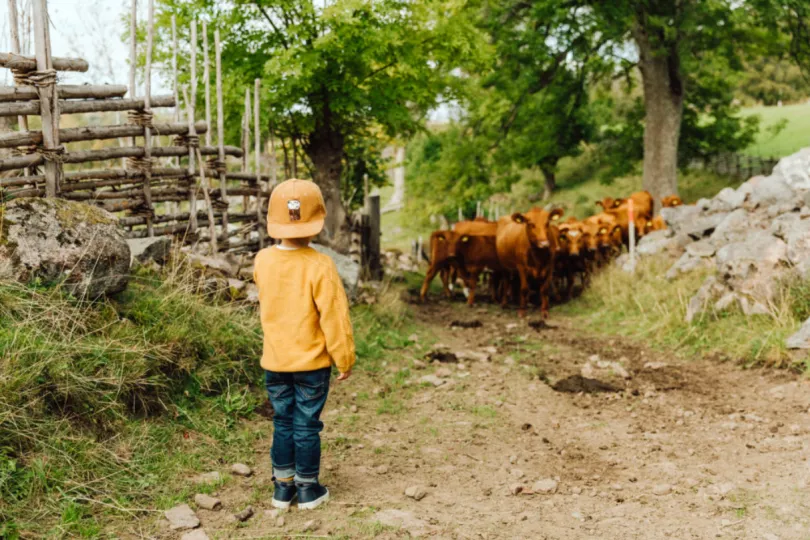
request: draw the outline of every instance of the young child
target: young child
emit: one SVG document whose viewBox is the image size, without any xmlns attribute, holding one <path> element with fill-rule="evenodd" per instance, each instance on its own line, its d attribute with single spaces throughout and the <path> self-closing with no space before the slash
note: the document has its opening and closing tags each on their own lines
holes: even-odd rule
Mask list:
<svg viewBox="0 0 810 540">
<path fill-rule="evenodd" d="M 271 196 L 268 214 L 268 232 L 271 237 L 281 240 L 281 244 L 260 251 L 255 258 L 254 280 L 258 288 L 264 341 L 261 365 L 266 371 L 266 388 L 275 413 L 271 456 L 275 489 L 272 506 L 286 509 L 297 496 L 299 509 L 314 509 L 329 499 L 328 489 L 319 483 L 321 414 L 327 398 L 332 363 L 339 371 L 338 382 L 348 379 L 355 361 L 355 348 L 347 298 L 333 259 L 309 247 L 309 241 L 322 230 L 326 211 L 320 188 L 311 181 L 292 179 L 277 185 Z"/>
</svg>

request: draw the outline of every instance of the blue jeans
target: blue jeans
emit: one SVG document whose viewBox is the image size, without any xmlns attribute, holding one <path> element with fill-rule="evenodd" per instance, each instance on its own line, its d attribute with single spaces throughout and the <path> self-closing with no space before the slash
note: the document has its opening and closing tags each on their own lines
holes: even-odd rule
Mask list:
<svg viewBox="0 0 810 540">
<path fill-rule="evenodd" d="M 327 398 L 329 387 L 331 367 L 305 372 L 276 372 L 266 371 L 266 386 L 274 411 L 274 430 L 271 454 L 274 476 L 278 478 L 295 477 L 295 482 L 318 482 L 321 450 L 320 443 L 320 433 L 324 425 L 319 419 Z"/>
</svg>

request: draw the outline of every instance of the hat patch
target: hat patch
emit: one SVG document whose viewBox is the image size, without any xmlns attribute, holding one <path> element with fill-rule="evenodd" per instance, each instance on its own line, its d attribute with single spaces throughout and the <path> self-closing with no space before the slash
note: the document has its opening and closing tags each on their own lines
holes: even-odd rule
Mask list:
<svg viewBox="0 0 810 540">
<path fill-rule="evenodd" d="M 289 212 L 290 221 L 301 221 L 301 214 L 300 210 L 301 206 L 300 200 L 292 199 L 287 202 L 287 205 Z"/>
</svg>

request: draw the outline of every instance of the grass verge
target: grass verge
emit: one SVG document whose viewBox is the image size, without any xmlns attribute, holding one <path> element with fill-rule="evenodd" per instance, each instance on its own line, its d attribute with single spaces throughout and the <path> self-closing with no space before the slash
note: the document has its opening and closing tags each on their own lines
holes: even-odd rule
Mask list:
<svg viewBox="0 0 810 540">
<path fill-rule="evenodd" d="M 102 537 L 132 525 L 132 518 L 153 515 L 208 488 L 193 485 L 189 478 L 197 473 L 223 469 L 223 464 L 255 460 L 255 447 L 270 437 L 271 429 L 259 430 L 248 421 L 265 398 L 260 378 L 261 329 L 255 308 L 217 300 L 204 294 L 202 281 L 181 267 L 158 274 L 143 271 L 134 276 L 127 290 L 116 297 L 92 302 L 77 301 L 57 288 L 0 282 L 0 538 Z M 406 309 L 393 291 L 385 290 L 375 305 L 353 307 L 360 376 L 398 386 L 405 379 L 400 373 L 386 373 L 393 350 L 405 347 L 410 326 Z M 391 399 L 381 414 L 397 414 L 400 405 Z"/>
<path fill-rule="evenodd" d="M 646 341 L 657 347 L 664 347 L 688 355 L 708 356 L 723 360 L 734 360 L 749 366 L 763 365 L 792 368 L 805 371 L 809 368 L 806 360 L 797 360 L 784 348 L 784 340 L 798 329 L 807 314 L 810 297 L 810 285 L 803 282 L 784 283 L 777 298 L 769 307 L 770 315 L 746 317 L 738 308 L 715 314 L 710 308 L 691 323 L 685 323 L 684 318 L 687 304 L 708 274 L 708 270 L 691 272 L 669 281 L 663 276 L 673 261 L 666 257 L 642 259 L 635 275 L 628 274 L 615 267 L 608 268 L 594 277 L 591 287 L 572 303 L 557 307 L 557 312 L 579 318 L 587 329 L 601 333 L 623 336 Z"/>
</svg>

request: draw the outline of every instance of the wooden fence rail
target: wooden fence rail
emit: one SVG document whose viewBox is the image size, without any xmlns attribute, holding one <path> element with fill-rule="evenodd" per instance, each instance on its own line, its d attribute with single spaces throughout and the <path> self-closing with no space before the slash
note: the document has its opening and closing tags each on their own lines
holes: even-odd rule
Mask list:
<svg viewBox="0 0 810 540">
<path fill-rule="evenodd" d="M 744 180 L 757 175 L 770 175 L 778 162 L 778 158 L 753 156 L 736 153 L 724 153 L 707 158 L 694 160 L 689 164 L 689 169 L 698 170 L 708 170 L 720 175 L 729 176 Z"/>
<path fill-rule="evenodd" d="M 0 203 L 17 197 L 57 197 L 91 203 L 118 214 L 119 222 L 132 238 L 172 234 L 188 243 L 205 240 L 206 234 L 200 234 L 199 227 L 205 227 L 214 250 L 244 250 L 264 245 L 267 239 L 263 218 L 275 171 L 262 175 L 258 124 L 255 128 L 255 171 L 248 172 L 245 165 L 250 144 L 250 121 L 258 122 L 259 114 L 245 114 L 242 147 L 225 145 L 218 32 L 215 49 L 217 70 L 217 142 L 212 142 L 209 122 L 196 121 L 193 103 L 196 98 L 196 23 L 191 25 L 192 77 L 191 100 L 186 97 L 188 114 L 181 118 L 176 79 L 174 96 L 151 96 L 151 79 L 154 0 L 148 0 L 145 88 L 144 95 L 135 96 L 135 61 L 130 68 L 130 85 L 56 85 L 57 71 L 88 71 L 88 63 L 80 58 L 51 57 L 47 7 L 45 0 L 34 0 L 36 58 L 19 55 L 17 10 L 9 14 L 13 51 L 0 54 L 0 66 L 13 71 L 15 86 L 0 88 L 0 115 L 18 118 L 18 132 L 0 134 L 0 148 L 12 149 L 12 156 L 0 159 Z M 128 112 L 127 124 L 65 128 L 60 127 L 61 115 L 119 111 Z M 117 146 L 71 149 L 71 143 L 118 140 Z M 71 165 L 115 161 L 117 166 L 87 170 L 70 170 Z M 173 121 L 155 122 L 155 109 L 174 107 Z M 27 116 L 42 115 L 42 130 L 28 130 Z M 131 28 L 137 28 L 137 0 L 132 0 Z M 240 170 L 230 170 L 229 158 L 243 158 Z M 132 58 L 137 47 L 137 32 L 130 43 Z M 217 190 L 209 186 L 206 179 L 218 178 Z M 160 146 L 160 137 L 171 137 L 169 146 Z M 207 87 L 209 58 L 205 58 Z M 205 135 L 205 145 L 200 145 L 199 136 Z M 206 109 L 206 120 L 212 113 Z"/>
<path fill-rule="evenodd" d="M 154 0 L 149 0 L 147 28 L 145 94 L 136 96 L 137 0 L 132 0 L 129 85 L 57 85 L 57 71 L 88 71 L 88 63 L 80 58 L 51 57 L 46 0 L 33 0 L 36 57 L 20 56 L 17 12 L 9 11 L 12 51 L 0 54 L 0 68 L 12 69 L 16 86 L 0 88 L 0 116 L 17 117 L 17 131 L 0 134 L 0 149 L 11 149 L 11 156 L 0 159 L 0 203 L 19 197 L 56 197 L 93 204 L 116 214 L 130 238 L 172 235 L 185 244 L 209 245 L 211 251 L 252 252 L 272 242 L 267 238 L 265 219 L 270 194 L 278 176 L 274 140 L 270 137 L 269 171 L 262 171 L 260 128 L 260 80 L 246 88 L 240 147 L 225 145 L 220 31 L 214 29 L 214 70 L 210 69 L 207 24 L 202 23 L 205 121 L 197 121 L 195 105 L 197 98 L 197 23 L 190 24 L 190 87 L 178 88 L 176 64 L 177 40 L 173 39 L 173 95 L 151 96 L 151 79 Z M 369 197 L 371 212 L 352 216 L 352 253 L 371 278 L 379 278 L 379 198 Z M 128 120 L 124 124 L 64 128 L 59 125 L 62 115 L 126 111 Z M 41 116 L 42 130 L 29 130 L 28 116 Z M 94 165 L 92 169 L 77 170 L 78 165 L 113 161 L 112 166 Z M 211 73 L 215 76 L 215 111 L 211 110 Z M 154 110 L 175 108 L 158 120 Z M 216 114 L 216 142 L 213 138 L 212 112 Z M 92 148 L 74 148 L 73 143 L 92 143 Z M 252 146 L 254 153 L 252 168 L 248 153 Z M 179 107 L 182 94 L 186 106 Z M 102 141 L 115 141 L 105 147 Z M 177 29 L 173 19 L 173 38 Z"/>
</svg>

